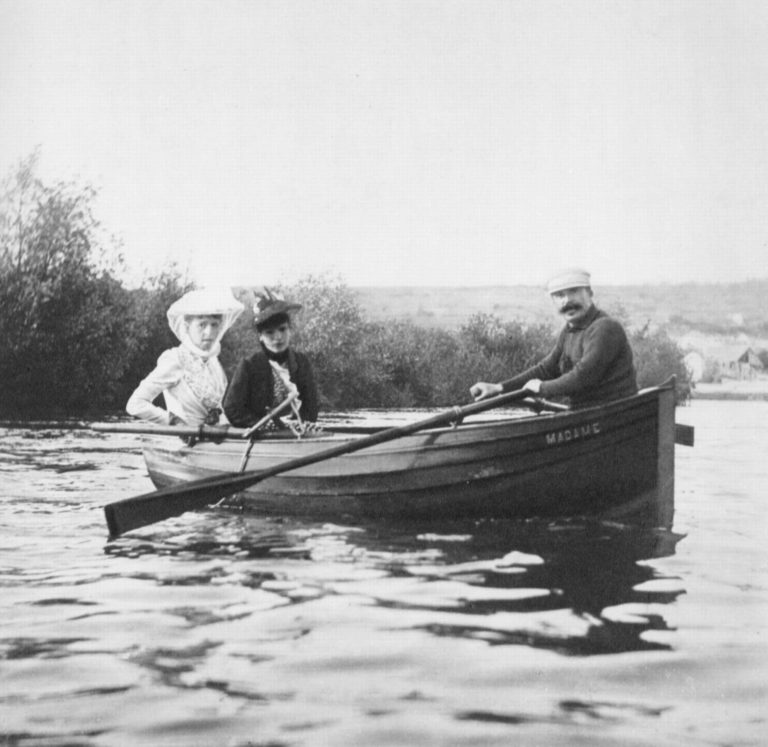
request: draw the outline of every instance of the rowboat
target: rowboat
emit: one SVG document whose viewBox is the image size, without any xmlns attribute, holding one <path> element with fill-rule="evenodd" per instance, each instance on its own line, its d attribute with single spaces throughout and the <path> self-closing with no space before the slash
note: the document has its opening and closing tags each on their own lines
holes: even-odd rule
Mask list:
<svg viewBox="0 0 768 747">
<path fill-rule="evenodd" d="M 290 432 L 262 435 L 251 443 L 232 437 L 218 443 L 203 439 L 191 445 L 171 436 L 148 436 L 141 446 L 149 475 L 158 490 L 244 470 L 253 475 L 293 460 L 306 461 L 307 465 L 266 476 L 226 502 L 262 514 L 340 521 L 377 518 L 410 519 L 504 518 L 591 515 L 613 518 L 642 518 L 660 526 L 671 526 L 674 501 L 675 399 L 673 381 L 627 398 L 585 409 L 535 413 L 519 410 L 494 419 L 471 417 L 354 450 L 355 440 L 367 438 L 375 429 L 330 427 L 314 437 L 297 437 Z M 335 450 L 339 455 L 312 461 L 313 455 Z"/>
</svg>

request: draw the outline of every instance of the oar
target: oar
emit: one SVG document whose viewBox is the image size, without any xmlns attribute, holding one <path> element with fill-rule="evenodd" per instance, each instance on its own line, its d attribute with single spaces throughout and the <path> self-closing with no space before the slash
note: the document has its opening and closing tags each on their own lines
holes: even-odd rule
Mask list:
<svg viewBox="0 0 768 747">
<path fill-rule="evenodd" d="M 270 421 L 295 400 L 298 396 L 298 389 L 292 393 L 284 400 L 270 411 L 261 419 L 243 434 L 243 438 L 249 438 L 250 440 L 247 448 L 242 457 L 239 472 L 244 472 L 252 449 L 257 437 L 258 430 Z"/>
<path fill-rule="evenodd" d="M 149 493 L 107 504 L 104 509 L 110 536 L 116 537 L 128 531 L 176 516 L 191 510 L 202 509 L 234 493 L 245 489 L 272 476 L 406 436 L 421 430 L 457 422 L 467 416 L 502 406 L 530 395 L 528 390 L 518 390 L 446 411 L 407 425 L 386 429 L 350 442 L 346 442 L 322 451 L 293 459 L 263 470 L 240 473 L 217 475 L 168 487 Z"/>
<path fill-rule="evenodd" d="M 182 438 L 194 438 L 198 440 L 242 440 L 245 433 L 244 429 L 234 428 L 227 426 L 211 426 L 202 424 L 197 426 L 183 425 L 164 425 L 141 422 L 130 422 L 126 423 L 92 423 L 88 428 L 94 431 L 104 433 L 120 433 L 155 436 L 167 435 L 172 436 L 178 436 Z"/>
<path fill-rule="evenodd" d="M 271 410 L 255 424 L 246 430 L 242 435 L 243 438 L 251 438 L 256 432 L 273 418 L 281 412 L 298 397 L 298 390 L 290 394 L 289 394 L 287 398 Z"/>
</svg>

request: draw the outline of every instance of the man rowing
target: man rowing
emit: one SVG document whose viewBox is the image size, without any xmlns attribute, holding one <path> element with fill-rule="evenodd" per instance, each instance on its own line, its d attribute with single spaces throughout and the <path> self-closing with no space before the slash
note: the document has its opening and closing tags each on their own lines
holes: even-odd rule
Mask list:
<svg viewBox="0 0 768 747">
<path fill-rule="evenodd" d="M 622 324 L 594 305 L 589 272 L 579 268 L 570 268 L 559 272 L 548 280 L 547 289 L 555 309 L 566 322 L 549 354 L 535 365 L 515 376 L 499 383 L 477 382 L 470 389 L 470 394 L 477 400 L 521 388 L 541 397 L 568 397 L 572 406 L 578 408 L 589 406 L 633 395 L 638 392 L 632 350 Z"/>
</svg>

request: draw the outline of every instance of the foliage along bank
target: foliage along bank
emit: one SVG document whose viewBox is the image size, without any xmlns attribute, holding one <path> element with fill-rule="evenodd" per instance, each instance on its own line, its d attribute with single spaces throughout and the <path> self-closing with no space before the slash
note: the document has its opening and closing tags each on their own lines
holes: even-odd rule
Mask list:
<svg viewBox="0 0 768 747">
<path fill-rule="evenodd" d="M 340 283 L 309 276 L 297 285 L 281 288 L 286 296 L 303 304 L 304 308 L 296 317 L 296 346 L 306 352 L 314 363 L 324 404 L 330 409 L 381 407 L 441 407 L 468 402 L 468 387 L 477 380 L 498 381 L 526 368 L 548 353 L 555 341 L 555 331 L 549 321 L 531 324 L 503 320 L 494 314 L 475 313 L 457 330 L 422 327 L 410 321 L 374 322 L 366 320 L 353 290 Z M 623 309 L 606 309 L 617 316 L 628 328 L 640 387 L 658 385 L 672 375 L 676 376 L 678 402 L 684 402 L 690 395 L 690 375 L 684 364 L 684 353 L 662 328 L 633 329 Z M 246 313 L 238 322 L 252 348 L 256 343 Z M 240 335 L 232 341 L 239 352 L 247 342 Z"/>
<path fill-rule="evenodd" d="M 99 416 L 122 413 L 127 397 L 165 349 L 178 343 L 167 326 L 165 313 L 169 305 L 189 289 L 173 266 L 134 289 L 127 289 L 118 277 L 123 263 L 114 241 L 107 237 L 92 212 L 94 190 L 71 183 L 44 184 L 35 176 L 36 154 L 21 163 L 5 182 L 0 199 L 0 337 L 5 343 L 0 363 L 0 418 L 22 417 Z M 496 381 L 524 368 L 547 352 L 553 343 L 553 331 L 547 323 L 525 325 L 486 314 L 474 314 L 456 331 L 425 328 L 406 321 L 374 322 L 366 318 L 354 292 L 340 280 L 311 276 L 281 290 L 305 307 L 295 320 L 295 344 L 312 359 L 324 409 L 439 407 L 467 402 L 469 385 L 480 379 Z M 677 374 L 681 398 L 687 396 L 687 377 L 681 349 L 662 331 L 631 334 L 641 387 L 659 383 L 672 373 Z M 222 363 L 227 371 L 258 345 L 249 308 L 223 340 Z M 240 289 L 241 300 L 249 301 L 247 289 Z"/>
</svg>

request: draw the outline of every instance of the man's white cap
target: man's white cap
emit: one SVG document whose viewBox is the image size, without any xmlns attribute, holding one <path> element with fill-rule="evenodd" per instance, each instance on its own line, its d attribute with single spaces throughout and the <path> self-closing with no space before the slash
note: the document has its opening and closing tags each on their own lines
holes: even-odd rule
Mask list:
<svg viewBox="0 0 768 747">
<path fill-rule="evenodd" d="M 591 286 L 590 275 L 586 270 L 579 268 L 567 268 L 559 271 L 550 278 L 547 283 L 547 292 L 551 294 L 571 288 Z"/>
</svg>

